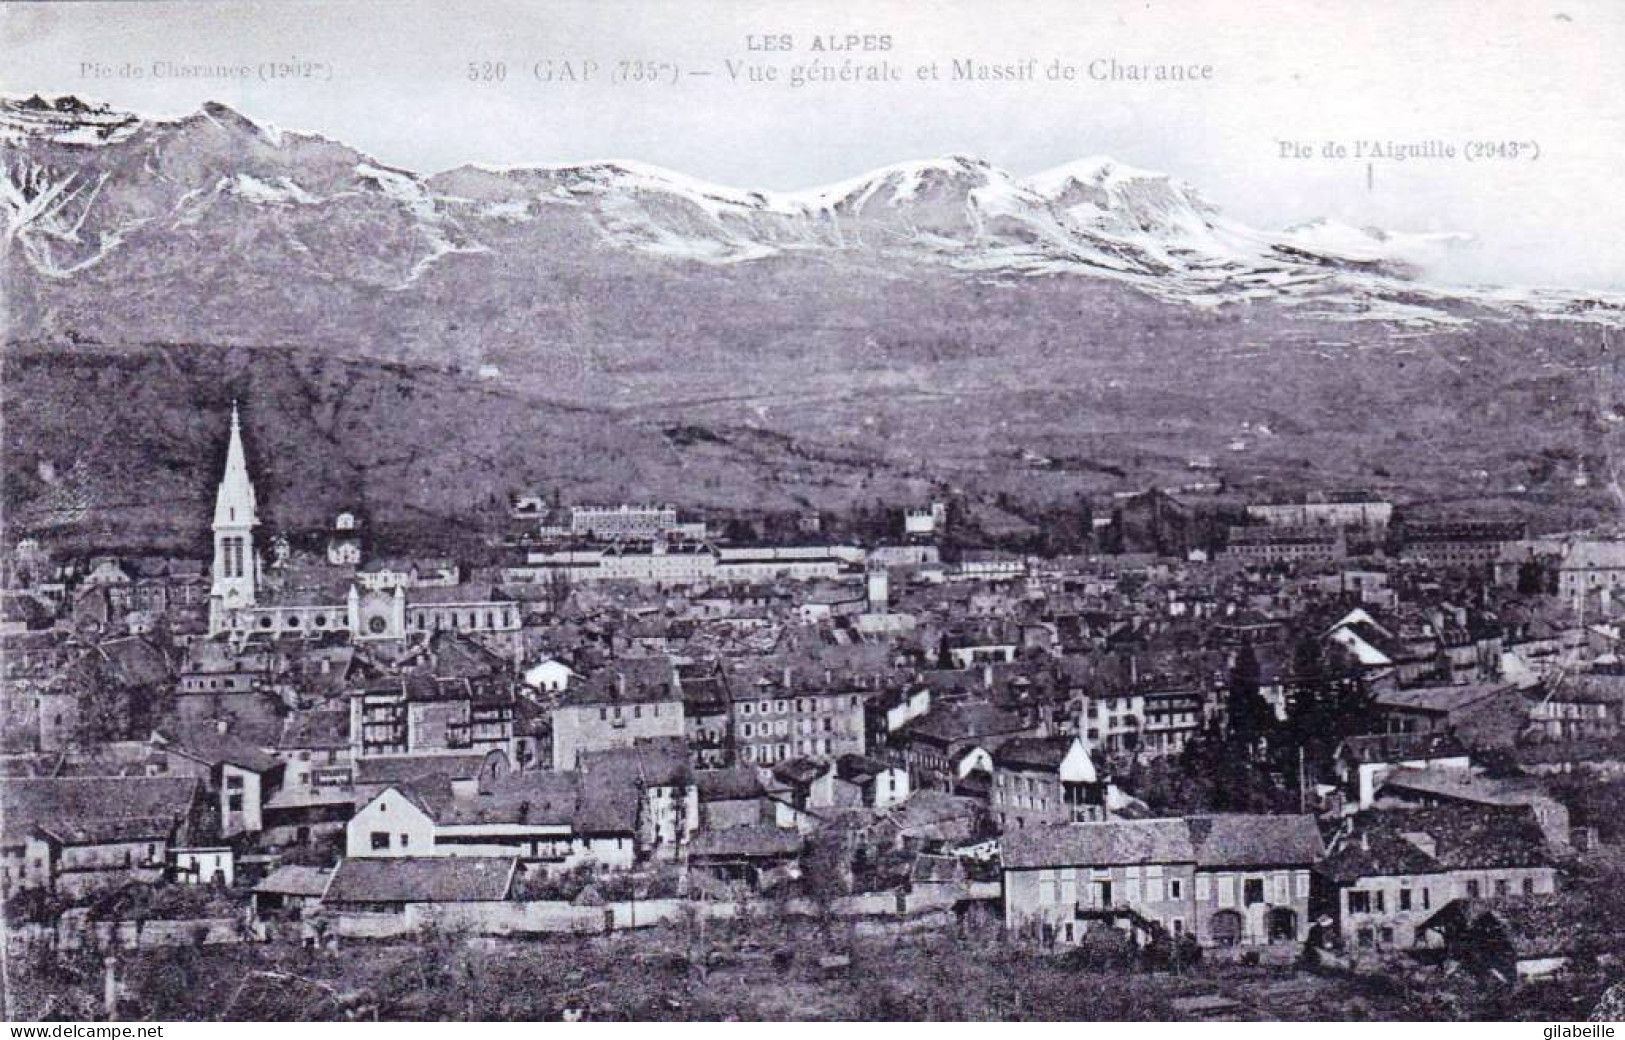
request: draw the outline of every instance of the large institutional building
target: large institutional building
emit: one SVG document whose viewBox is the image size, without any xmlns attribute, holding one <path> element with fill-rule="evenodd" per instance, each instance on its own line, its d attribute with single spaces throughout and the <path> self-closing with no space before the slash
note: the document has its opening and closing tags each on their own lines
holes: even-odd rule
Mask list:
<svg viewBox="0 0 1625 1040">
<path fill-rule="evenodd" d="M 495 597 L 489 586 L 463 584 L 420 587 L 365 588 L 351 568 L 324 568 L 315 581 L 299 581 L 291 574 L 265 572 L 255 546 L 255 528 L 259 526 L 256 497 L 248 471 L 237 410 L 234 405 L 226 466 L 218 490 L 213 521 L 214 543 L 209 619 L 210 635 L 291 637 L 340 631 L 361 642 L 404 641 L 415 634 L 447 629 L 474 635 L 498 651 L 517 651 L 522 618 L 519 604 Z"/>
</svg>

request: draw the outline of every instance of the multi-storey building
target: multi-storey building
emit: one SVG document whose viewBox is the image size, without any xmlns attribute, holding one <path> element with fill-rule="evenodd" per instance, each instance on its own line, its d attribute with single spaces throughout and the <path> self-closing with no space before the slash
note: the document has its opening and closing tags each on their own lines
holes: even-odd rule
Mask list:
<svg viewBox="0 0 1625 1040">
<path fill-rule="evenodd" d="M 1060 737 L 1013 738 L 1000 744 L 992 754 L 994 769 L 989 801 L 991 814 L 1002 830 L 1008 831 L 1046 824 L 1100 821 L 1109 818 L 1109 782 L 1100 777 L 1081 737 Z"/>
<path fill-rule="evenodd" d="M 1185 687 L 1170 689 L 1149 689 L 1140 695 L 1143 713 L 1143 727 L 1140 733 L 1139 754 L 1145 757 L 1156 757 L 1179 754 L 1200 732 L 1206 721 L 1206 702 L 1200 690 Z"/>
<path fill-rule="evenodd" d="M 1470 520 L 1448 520 L 1444 521 L 1405 521 L 1399 528 L 1402 558 L 1427 562 L 1442 567 L 1465 566 L 1493 566 L 1509 546 L 1527 538 L 1527 525 L 1520 521 Z"/>
<path fill-rule="evenodd" d="M 1332 841 L 1325 860 L 1317 868 L 1317 905 L 1336 919 L 1343 943 L 1352 951 L 1415 946 L 1421 925 L 1452 900 L 1551 894 L 1555 889 L 1555 867 L 1534 809 L 1528 806 L 1475 806 L 1458 803 L 1442 808 L 1367 812 L 1356 815 Z"/>
<path fill-rule="evenodd" d="M 514 693 L 501 683 L 478 683 L 463 679 L 440 679 L 419 673 L 410 673 L 402 677 L 370 683 L 350 695 L 351 759 L 413 755 L 467 754 L 500 749 L 511 761 L 517 756 L 514 741 Z"/>
<path fill-rule="evenodd" d="M 1093 927 L 1118 927 L 1144 940 L 1160 935 L 1193 937 L 1204 946 L 1299 944 L 1307 938 L 1312 868 L 1324 851 L 1312 816 L 1215 815 L 1181 818 L 1052 825 L 1013 831 L 1002 838 L 1006 925 L 1014 932 L 1053 942 L 1076 943 Z"/>
<path fill-rule="evenodd" d="M 657 539 L 645 541 L 630 540 L 603 547 L 581 547 L 529 552 L 523 565 L 503 568 L 503 581 L 529 585 L 554 580 L 555 574 L 576 582 L 621 581 L 668 585 L 762 581 L 775 579 L 808 580 L 837 578 L 848 561 L 828 546 L 717 547 L 707 542 L 676 539 Z"/>
<path fill-rule="evenodd" d="M 515 858 L 528 869 L 554 870 L 589 864 L 602 867 L 631 867 L 636 855 L 638 799 L 637 792 L 605 791 L 584 785 L 581 773 L 531 772 L 513 774 L 464 789 L 405 783 L 391 784 L 366 798 L 346 825 L 346 855 L 349 860 L 502 856 Z"/>
<path fill-rule="evenodd" d="M 1228 530 L 1225 552 L 1231 556 L 1265 563 L 1328 560 L 1336 559 L 1345 555 L 1346 543 L 1339 528 L 1324 526 L 1289 526 L 1266 524 L 1257 526 L 1232 526 Z"/>
<path fill-rule="evenodd" d="M 644 505 L 621 504 L 617 505 L 577 505 L 569 508 L 569 530 L 572 535 L 603 540 L 627 540 L 652 539 L 677 526 L 679 522 L 675 506 L 650 504 Z"/>
<path fill-rule="evenodd" d="M 0 817 L 5 821 L 0 837 L 0 893 L 8 894 L 21 888 L 43 889 L 74 897 L 135 882 L 152 883 L 163 878 L 169 849 L 204 837 L 204 823 L 208 818 L 203 782 L 187 777 L 67 777 L 44 779 L 8 779 L 0 785 Z"/>
<path fill-rule="evenodd" d="M 1392 519 L 1393 505 L 1366 492 L 1316 492 L 1306 496 L 1303 502 L 1255 504 L 1247 507 L 1249 516 L 1266 524 L 1285 527 L 1346 527 L 1385 528 Z"/>
<path fill-rule="evenodd" d="M 913 789 L 954 790 L 974 772 L 985 772 L 990 778 L 993 766 L 990 751 L 1012 737 L 1036 735 L 1036 728 L 1027 718 L 983 702 L 938 703 L 890 734 L 885 747 L 886 756 L 907 769 Z"/>
<path fill-rule="evenodd" d="M 732 735 L 732 702 L 725 673 L 715 664 L 677 664 L 675 673 L 684 701 L 684 713 L 687 744 L 695 766 L 702 768 L 723 768 L 732 764 L 734 759 Z"/>
<path fill-rule="evenodd" d="M 1553 741 L 1596 738 L 1607 739 L 1616 737 L 1625 725 L 1625 679 L 1618 676 L 1582 675 L 1566 678 L 1553 689 L 1531 693 L 1527 703 L 1531 725 Z"/>
<path fill-rule="evenodd" d="M 664 660 L 625 663 L 613 670 L 600 672 L 568 689 L 552 713 L 553 768 L 560 771 L 577 768 L 584 753 L 632 746 L 640 740 L 686 737 L 687 728 L 683 690 L 670 663 Z"/>
<path fill-rule="evenodd" d="M 752 765 L 769 765 L 795 758 L 833 759 L 845 754 L 862 754 L 865 749 L 865 691 L 859 686 L 834 675 L 784 668 L 778 672 L 731 683 L 733 740 L 737 761 Z"/>
<path fill-rule="evenodd" d="M 1566 549 L 1558 565 L 1558 593 L 1564 600 L 1580 605 L 1589 593 L 1625 594 L 1625 541 L 1577 541 Z"/>
<path fill-rule="evenodd" d="M 1145 700 L 1143 693 L 1128 690 L 1101 691 L 1098 695 L 1083 695 L 1079 702 L 1081 709 L 1081 731 L 1091 746 L 1107 753 L 1134 752 L 1139 751 L 1144 728 Z"/>
</svg>

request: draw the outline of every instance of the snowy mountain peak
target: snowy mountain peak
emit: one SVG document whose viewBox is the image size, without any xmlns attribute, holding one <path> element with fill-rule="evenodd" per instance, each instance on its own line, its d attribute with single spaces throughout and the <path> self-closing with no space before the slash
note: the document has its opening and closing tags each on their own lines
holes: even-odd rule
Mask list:
<svg viewBox="0 0 1625 1040">
<path fill-rule="evenodd" d="M 942 201 L 945 196 L 964 193 L 996 179 L 1008 179 L 1008 175 L 978 157 L 955 153 L 940 158 L 902 162 L 882 167 L 856 177 L 812 189 L 791 193 L 791 197 L 803 202 L 824 207 L 859 207 L 876 200 L 891 205 L 905 204 L 923 199 Z"/>
<path fill-rule="evenodd" d="M 36 94 L 24 99 L 0 96 L 0 143 L 19 145 L 35 140 L 65 145 L 92 146 L 113 143 L 124 140 L 143 124 L 134 114 L 116 110 L 105 104 L 86 102 L 73 95 L 63 95 L 50 100 Z"/>
<path fill-rule="evenodd" d="M 238 135 L 279 149 L 283 143 L 283 134 L 277 127 L 261 123 L 220 102 L 208 101 L 203 104 L 197 113 L 180 121 L 179 125 L 212 128 L 223 131 L 229 135 Z"/>
<path fill-rule="evenodd" d="M 896 163 L 830 185 L 795 191 L 758 191 L 725 186 L 629 159 L 519 166 L 464 165 L 427 177 L 379 162 L 323 136 L 282 133 L 212 101 L 184 119 L 149 121 L 75 98 L 0 99 L 0 132 L 9 148 L 0 186 L 9 262 L 53 282 L 148 270 L 153 258 L 189 271 L 209 242 L 237 270 L 271 284 L 407 289 L 461 275 L 476 253 L 498 258 L 505 267 L 542 269 L 559 261 L 642 264 L 621 254 L 715 266 L 815 256 L 823 263 L 903 273 L 923 265 L 1000 278 L 1067 277 L 1115 280 L 1158 299 L 1206 308 L 1264 302 L 1333 316 L 1427 323 L 1460 321 L 1453 312 L 1576 315 L 1620 323 L 1625 307 L 1599 294 L 1511 294 L 1430 285 L 1423 276 L 1439 256 L 1470 242 L 1470 236 L 1396 233 L 1321 220 L 1278 231 L 1256 230 L 1225 216 L 1187 181 L 1101 155 L 1082 158 L 1021 179 L 977 156 L 958 153 Z"/>
<path fill-rule="evenodd" d="M 1022 184 L 1080 224 L 1115 233 L 1155 233 L 1183 238 L 1212 231 L 1220 211 L 1192 186 L 1165 173 L 1141 169 L 1104 156 L 1095 156 L 1059 166 L 1027 178 Z"/>
<path fill-rule="evenodd" d="M 1024 183 L 1039 194 L 1052 198 L 1075 186 L 1104 187 L 1109 184 L 1120 184 L 1128 182 L 1153 180 L 1164 181 L 1172 179 L 1165 173 L 1138 168 L 1104 155 L 1098 155 L 1074 160 L 1025 178 Z"/>
<path fill-rule="evenodd" d="M 1317 218 L 1287 227 L 1277 238 L 1281 246 L 1311 254 L 1358 263 L 1403 263 L 1424 266 L 1436 263 L 1453 251 L 1475 246 L 1476 236 L 1456 232 L 1434 233 L 1411 233 L 1395 232 L 1373 227 L 1358 227 L 1326 218 Z"/>
</svg>

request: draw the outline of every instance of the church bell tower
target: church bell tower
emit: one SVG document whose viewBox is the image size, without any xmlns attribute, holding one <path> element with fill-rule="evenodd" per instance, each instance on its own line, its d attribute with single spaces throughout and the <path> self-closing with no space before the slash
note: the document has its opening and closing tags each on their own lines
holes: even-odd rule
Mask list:
<svg viewBox="0 0 1625 1040">
<path fill-rule="evenodd" d="M 234 401 L 226 466 L 218 490 L 213 522 L 214 548 L 211 597 L 211 631 L 218 631 L 229 626 L 229 618 L 233 611 L 254 606 L 256 601 L 257 560 L 253 542 L 253 528 L 258 524 L 254 490 L 248 474 L 237 406 Z"/>
</svg>

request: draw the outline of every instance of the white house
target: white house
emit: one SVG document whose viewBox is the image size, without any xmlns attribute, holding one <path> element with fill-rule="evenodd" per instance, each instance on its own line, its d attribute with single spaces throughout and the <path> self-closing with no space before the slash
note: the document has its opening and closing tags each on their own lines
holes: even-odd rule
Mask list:
<svg viewBox="0 0 1625 1040">
<path fill-rule="evenodd" d="M 523 680 L 527 686 L 539 691 L 557 693 L 565 692 L 573 681 L 580 677 L 569 666 L 554 658 L 548 658 L 527 668 L 524 672 Z"/>
<path fill-rule="evenodd" d="M 235 878 L 234 850 L 230 846 L 174 848 L 170 850 L 170 874 L 175 881 L 185 884 L 192 884 L 230 886 Z"/>
</svg>

